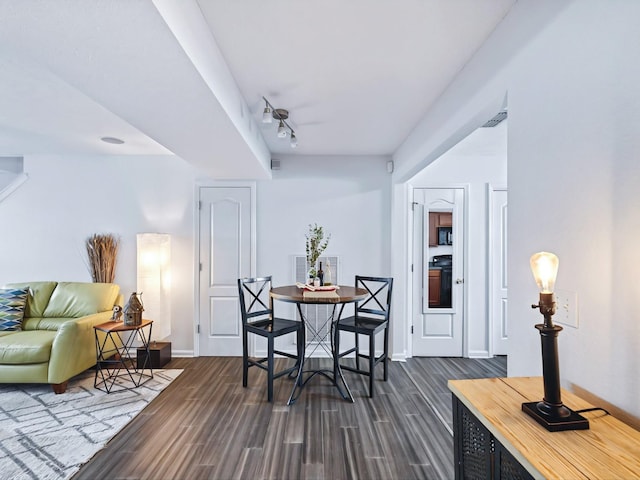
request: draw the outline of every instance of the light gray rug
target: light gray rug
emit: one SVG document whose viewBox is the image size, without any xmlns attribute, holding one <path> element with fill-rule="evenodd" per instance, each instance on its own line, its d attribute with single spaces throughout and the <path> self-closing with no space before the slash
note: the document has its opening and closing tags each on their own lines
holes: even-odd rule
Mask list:
<svg viewBox="0 0 640 480">
<path fill-rule="evenodd" d="M 139 387 L 129 390 L 114 391 L 108 394 L 93 387 L 94 372 L 90 370 L 70 380 L 67 391 L 60 395 L 54 394 L 50 385 L 23 384 L 19 385 L 0 385 L 0 479 L 65 479 L 71 477 L 85 463 L 180 374 L 183 370 L 153 370 L 154 378 Z"/>
</svg>

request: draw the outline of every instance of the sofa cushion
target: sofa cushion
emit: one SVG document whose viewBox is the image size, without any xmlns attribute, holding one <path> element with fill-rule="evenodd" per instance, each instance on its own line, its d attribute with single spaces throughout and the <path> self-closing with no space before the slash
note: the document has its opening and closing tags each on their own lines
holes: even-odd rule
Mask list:
<svg viewBox="0 0 640 480">
<path fill-rule="evenodd" d="M 51 295 L 57 284 L 57 282 L 49 281 L 36 281 L 30 282 L 13 283 L 7 284 L 7 288 L 29 288 L 29 294 L 24 317 L 42 317 L 45 310 L 49 302 Z"/>
<path fill-rule="evenodd" d="M 15 332 L 10 335 L 0 336 L 0 364 L 28 364 L 48 362 L 50 357 L 52 344 L 57 332 L 53 331 L 45 331 L 25 331 Z"/>
<path fill-rule="evenodd" d="M 17 331 L 22 330 L 22 323 L 26 306 L 28 291 L 27 289 L 20 289 L 11 288 L 7 289 L 0 289 L 0 331 Z"/>
<path fill-rule="evenodd" d="M 51 330 L 55 331 L 59 329 L 61 325 L 68 321 L 76 321 L 78 318 L 56 317 L 47 317 L 40 319 L 37 326 L 37 330 Z M 24 330 L 28 330 L 30 328 L 24 328 Z"/>
<path fill-rule="evenodd" d="M 59 282 L 53 292 L 42 317 L 76 318 L 97 313 L 111 310 L 119 292 L 119 286 L 110 283 Z"/>
</svg>

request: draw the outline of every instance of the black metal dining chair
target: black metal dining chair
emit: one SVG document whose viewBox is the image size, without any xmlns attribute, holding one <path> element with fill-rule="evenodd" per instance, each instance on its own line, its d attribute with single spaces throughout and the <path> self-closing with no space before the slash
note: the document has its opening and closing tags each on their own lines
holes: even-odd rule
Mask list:
<svg viewBox="0 0 640 480">
<path fill-rule="evenodd" d="M 269 294 L 271 287 L 271 276 L 256 278 L 244 278 L 238 279 L 239 298 L 241 311 L 242 323 L 243 353 L 243 387 L 247 387 L 249 367 L 255 366 L 267 371 L 268 401 L 273 402 L 273 380 L 282 376 L 296 372 L 304 355 L 305 335 L 303 322 L 274 317 L 273 302 Z M 249 332 L 267 339 L 267 357 L 261 358 L 249 358 L 248 351 L 248 336 Z M 297 336 L 297 354 L 275 350 L 275 338 L 295 332 Z M 274 373 L 274 358 L 275 354 L 297 360 L 295 365 Z"/>
<path fill-rule="evenodd" d="M 379 363 L 383 363 L 383 377 L 386 382 L 388 378 L 388 351 L 390 312 L 393 282 L 392 278 L 361 276 L 355 276 L 355 287 L 367 289 L 368 297 L 356 303 L 354 315 L 338 320 L 335 341 L 335 348 L 337 359 L 342 369 L 354 372 L 369 377 L 369 396 L 374 398 L 374 378 L 375 368 Z M 339 348 L 341 332 L 350 332 L 355 334 L 355 347 L 341 353 Z M 369 337 L 369 344 L 368 355 L 360 352 L 359 335 L 365 335 Z M 376 337 L 379 332 L 384 332 L 383 353 L 376 357 Z M 340 362 L 340 359 L 355 352 L 355 368 Z M 368 359 L 368 370 L 360 369 L 360 358 Z"/>
</svg>

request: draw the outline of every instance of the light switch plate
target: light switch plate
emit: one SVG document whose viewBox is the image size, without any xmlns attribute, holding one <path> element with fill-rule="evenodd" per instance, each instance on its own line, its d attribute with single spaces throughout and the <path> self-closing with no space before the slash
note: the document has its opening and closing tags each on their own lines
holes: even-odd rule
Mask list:
<svg viewBox="0 0 640 480">
<path fill-rule="evenodd" d="M 572 291 L 562 290 L 555 290 L 556 306 L 556 312 L 553 318 L 553 322 L 566 326 L 578 329 L 578 310 L 577 293 Z"/>
</svg>

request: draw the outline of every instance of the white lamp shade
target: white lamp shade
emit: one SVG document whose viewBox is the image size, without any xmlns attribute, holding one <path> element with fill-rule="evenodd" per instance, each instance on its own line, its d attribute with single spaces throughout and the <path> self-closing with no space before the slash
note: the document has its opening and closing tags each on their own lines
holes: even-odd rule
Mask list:
<svg viewBox="0 0 640 480">
<path fill-rule="evenodd" d="M 153 320 L 152 335 L 151 340 L 159 341 L 167 338 L 171 333 L 171 305 L 170 301 L 171 273 L 171 244 L 170 235 L 157 233 L 139 233 L 137 237 L 137 292 L 142 294 L 142 299 L 144 306 L 144 319 Z"/>
<path fill-rule="evenodd" d="M 552 253 L 546 252 L 539 252 L 530 257 L 530 264 L 536 282 L 542 293 L 553 293 L 559 265 L 559 260 L 557 256 Z"/>
</svg>

